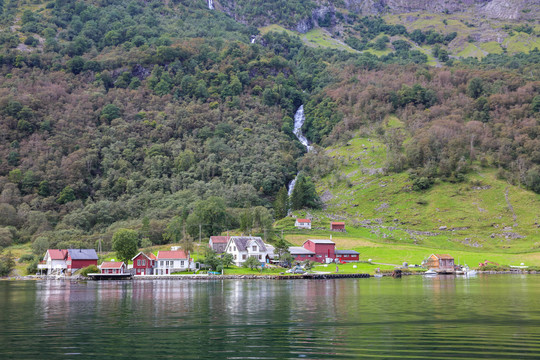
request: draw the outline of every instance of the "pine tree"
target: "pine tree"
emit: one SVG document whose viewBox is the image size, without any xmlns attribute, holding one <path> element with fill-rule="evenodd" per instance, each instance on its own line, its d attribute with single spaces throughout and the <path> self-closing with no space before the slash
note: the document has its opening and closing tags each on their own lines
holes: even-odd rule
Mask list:
<svg viewBox="0 0 540 360">
<path fill-rule="evenodd" d="M 290 201 L 292 209 L 297 210 L 301 209 L 304 205 L 304 178 L 302 174 L 298 174 L 295 185 L 291 195 Z"/>
<path fill-rule="evenodd" d="M 287 216 L 289 208 L 289 199 L 287 190 L 285 186 L 283 186 L 278 192 L 276 198 L 274 202 L 274 207 L 275 215 L 276 219 L 281 219 Z"/>
</svg>

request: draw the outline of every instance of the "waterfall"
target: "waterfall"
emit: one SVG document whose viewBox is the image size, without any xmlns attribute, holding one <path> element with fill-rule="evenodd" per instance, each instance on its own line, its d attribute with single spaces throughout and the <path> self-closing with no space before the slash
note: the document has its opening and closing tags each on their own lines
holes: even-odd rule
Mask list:
<svg viewBox="0 0 540 360">
<path fill-rule="evenodd" d="M 251 39 L 250 43 L 252 44 L 255 43 L 256 37 L 253 36 Z"/>
<path fill-rule="evenodd" d="M 210 10 L 214 10 L 214 7 L 213 0 L 208 0 L 208 7 Z"/>
<path fill-rule="evenodd" d="M 293 132 L 300 142 L 305 146 L 308 152 L 313 148 L 309 144 L 308 140 L 302 133 L 301 129 L 305 121 L 305 118 L 303 105 L 301 105 L 295 114 L 294 119 L 294 128 Z M 288 190 L 288 195 L 291 196 L 297 179 L 298 173 L 293 180 L 289 183 Z"/>
</svg>

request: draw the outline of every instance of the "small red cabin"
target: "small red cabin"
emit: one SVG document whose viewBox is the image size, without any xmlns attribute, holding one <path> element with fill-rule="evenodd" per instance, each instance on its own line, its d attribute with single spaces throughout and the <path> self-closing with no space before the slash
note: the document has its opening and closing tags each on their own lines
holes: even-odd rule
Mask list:
<svg viewBox="0 0 540 360">
<path fill-rule="evenodd" d="M 331 228 L 330 230 L 332 231 L 345 232 L 345 222 L 331 222 Z"/>
<path fill-rule="evenodd" d="M 353 250 L 335 250 L 335 254 L 337 259 L 341 262 L 355 262 L 359 261 L 359 253 Z"/>
<path fill-rule="evenodd" d="M 153 269 L 155 265 L 156 258 L 154 254 L 150 253 L 151 254 L 146 254 L 140 251 L 136 256 L 132 258 L 133 264 L 133 268 L 135 275 L 153 275 Z"/>
<path fill-rule="evenodd" d="M 124 262 L 115 262 L 109 261 L 111 262 L 104 262 L 100 265 L 101 273 L 104 274 L 124 274 L 126 271 L 126 266 Z"/>
</svg>

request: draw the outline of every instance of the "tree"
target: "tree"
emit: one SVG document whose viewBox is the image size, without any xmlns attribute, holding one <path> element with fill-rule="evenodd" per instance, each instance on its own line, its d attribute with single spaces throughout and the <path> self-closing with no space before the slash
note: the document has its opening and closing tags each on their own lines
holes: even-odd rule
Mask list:
<svg viewBox="0 0 540 360">
<path fill-rule="evenodd" d="M 9 228 L 4 227 L 0 227 L 0 249 L 4 247 L 7 247 L 11 245 L 13 241 L 13 235 Z"/>
<path fill-rule="evenodd" d="M 276 252 L 279 258 L 281 255 L 287 252 L 289 247 L 285 240 L 284 239 L 280 239 L 274 244 Z"/>
<path fill-rule="evenodd" d="M 283 253 L 279 258 L 281 265 L 285 267 L 290 267 L 294 261 L 294 257 L 287 251 L 288 252 Z"/>
<path fill-rule="evenodd" d="M 260 266 L 260 262 L 254 257 L 249 256 L 243 264 L 243 267 L 249 268 L 252 270 L 253 270 L 259 266 Z"/>
<path fill-rule="evenodd" d="M 285 186 L 283 186 L 279 191 L 274 202 L 274 210 L 275 218 L 277 219 L 281 219 L 287 216 L 289 208 L 289 199 L 287 190 Z"/>
<path fill-rule="evenodd" d="M 8 276 L 11 272 L 15 266 L 14 256 L 12 255 L 11 251 L 9 251 L 5 254 L 0 256 L 0 276 Z"/>
<path fill-rule="evenodd" d="M 208 266 L 211 271 L 216 271 L 222 264 L 221 260 L 213 250 L 209 248 L 206 248 L 205 253 L 205 255 L 202 261 L 206 266 Z"/>
<path fill-rule="evenodd" d="M 482 79 L 478 78 L 474 78 L 469 81 L 469 83 L 467 89 L 467 94 L 471 97 L 475 99 L 476 99 L 482 95 L 484 91 L 483 83 Z"/>
<path fill-rule="evenodd" d="M 46 252 L 49 247 L 49 242 L 48 238 L 44 237 L 37 237 L 32 244 L 32 252 L 38 256 L 41 256 Z"/>
<path fill-rule="evenodd" d="M 291 203 L 291 208 L 296 210 L 301 209 L 304 207 L 315 208 L 320 208 L 320 200 L 316 192 L 315 186 L 309 177 L 304 176 L 301 172 L 297 177 L 296 183 L 293 190 L 290 201 Z"/>
<path fill-rule="evenodd" d="M 195 204 L 193 212 L 188 217 L 186 221 L 188 233 L 194 238 L 198 238 L 200 230 L 203 237 L 218 235 L 225 229 L 229 222 L 229 217 L 226 211 L 226 205 L 223 198 L 215 196 L 211 196 L 206 200 L 199 201 Z"/>
<path fill-rule="evenodd" d="M 225 253 L 222 257 L 222 265 L 227 268 L 229 268 L 229 266 L 233 265 L 233 255 L 228 253 Z"/>
<path fill-rule="evenodd" d="M 163 233 L 163 238 L 168 241 L 172 243 L 179 243 L 183 238 L 185 234 L 185 228 L 184 219 L 176 215 L 168 224 L 164 234 Z"/>
<path fill-rule="evenodd" d="M 138 234 L 135 230 L 127 229 L 121 229 L 114 233 L 112 240 L 113 249 L 116 253 L 119 259 L 127 264 L 138 252 Z"/>
<path fill-rule="evenodd" d="M 101 118 L 109 122 L 121 116 L 121 112 L 120 110 L 116 105 L 112 104 L 108 104 L 103 107 L 103 108 L 101 112 Z"/>
</svg>

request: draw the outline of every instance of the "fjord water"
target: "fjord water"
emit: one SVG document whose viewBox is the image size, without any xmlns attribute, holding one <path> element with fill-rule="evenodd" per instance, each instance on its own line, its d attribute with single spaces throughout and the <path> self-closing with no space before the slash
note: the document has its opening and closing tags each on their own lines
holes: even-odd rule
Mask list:
<svg viewBox="0 0 540 360">
<path fill-rule="evenodd" d="M 273 280 L 173 281 L 89 282 L 38 281 L 0 282 L 0 359 L 88 359 L 92 358 L 199 359 L 267 359 L 448 358 L 498 358 L 513 359 L 540 358 L 540 279 L 536 276 L 508 276 L 484 276 L 469 279 L 449 277 L 424 278 L 417 276 L 404 278 L 277 281 Z"/>
</svg>

